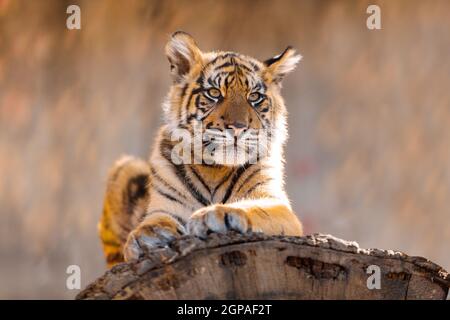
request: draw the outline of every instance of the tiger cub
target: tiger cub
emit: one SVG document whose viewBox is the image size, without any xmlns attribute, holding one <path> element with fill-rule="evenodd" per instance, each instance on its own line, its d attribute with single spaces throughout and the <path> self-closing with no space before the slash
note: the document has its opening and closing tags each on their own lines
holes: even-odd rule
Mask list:
<svg viewBox="0 0 450 320">
<path fill-rule="evenodd" d="M 231 52 L 202 52 L 191 36 L 183 32 L 175 32 L 166 45 L 166 54 L 169 60 L 173 83 L 163 106 L 165 121 L 156 138 L 149 162 L 127 156 L 119 160 L 110 171 L 99 230 L 109 267 L 119 262 L 137 259 L 153 248 L 168 246 L 171 241 L 184 234 L 189 234 L 204 238 L 211 232 L 222 233 L 232 230 L 242 233 L 251 231 L 274 235 L 302 236 L 302 225 L 292 210 L 284 188 L 283 146 L 287 137 L 285 104 L 280 94 L 281 81 L 285 75 L 293 70 L 301 58 L 290 46 L 281 54 L 262 62 L 242 54 Z"/>
</svg>

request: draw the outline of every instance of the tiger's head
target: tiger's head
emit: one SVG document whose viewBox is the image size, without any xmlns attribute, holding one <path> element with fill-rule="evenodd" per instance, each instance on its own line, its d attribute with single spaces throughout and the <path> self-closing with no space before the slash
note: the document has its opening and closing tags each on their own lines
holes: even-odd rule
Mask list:
<svg viewBox="0 0 450 320">
<path fill-rule="evenodd" d="M 282 78 L 294 69 L 301 58 L 290 46 L 280 54 L 262 62 L 258 60 L 238 53 L 217 51 L 203 53 L 189 34 L 180 31 L 173 34 L 166 46 L 166 54 L 169 60 L 173 83 L 164 106 L 166 124 L 170 131 L 182 129 L 187 130 L 193 134 L 202 133 L 202 146 L 212 152 L 202 152 L 203 161 L 215 164 L 244 165 L 256 153 L 258 159 L 274 152 L 281 153 L 281 146 L 286 139 L 286 108 L 280 92 Z M 225 152 L 229 146 L 235 149 L 231 159 Z"/>
</svg>

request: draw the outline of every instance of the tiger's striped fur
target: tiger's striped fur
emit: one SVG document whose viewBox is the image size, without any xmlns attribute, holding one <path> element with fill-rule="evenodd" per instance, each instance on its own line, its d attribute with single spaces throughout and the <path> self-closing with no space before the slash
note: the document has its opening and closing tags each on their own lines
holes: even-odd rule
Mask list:
<svg viewBox="0 0 450 320">
<path fill-rule="evenodd" d="M 302 235 L 302 225 L 292 210 L 284 188 L 283 146 L 287 136 L 286 125 L 286 110 L 280 91 L 282 78 L 294 69 L 300 58 L 290 46 L 281 54 L 264 62 L 233 52 L 202 52 L 195 43 L 192 37 L 183 32 L 176 32 L 170 39 L 165 49 L 171 66 L 173 84 L 164 104 L 165 122 L 159 132 L 148 164 L 138 159 L 127 157 L 120 160 L 111 170 L 105 198 L 103 215 L 99 225 L 100 233 L 108 263 L 112 265 L 123 260 L 134 260 L 153 248 L 167 245 L 178 236 L 187 233 L 202 237 L 211 232 L 225 232 L 235 230 L 240 232 L 255 231 L 271 234 Z M 264 153 L 253 162 L 237 159 L 232 165 L 216 159 L 211 163 L 201 162 L 176 164 L 173 160 L 173 151 L 178 142 L 172 139 L 173 132 L 181 128 L 193 133 L 195 124 L 203 124 L 203 131 L 216 130 L 219 145 L 221 140 L 220 132 L 228 128 L 237 136 L 240 132 L 252 129 L 267 132 L 267 147 Z M 253 139 L 248 144 L 256 144 Z"/>
</svg>

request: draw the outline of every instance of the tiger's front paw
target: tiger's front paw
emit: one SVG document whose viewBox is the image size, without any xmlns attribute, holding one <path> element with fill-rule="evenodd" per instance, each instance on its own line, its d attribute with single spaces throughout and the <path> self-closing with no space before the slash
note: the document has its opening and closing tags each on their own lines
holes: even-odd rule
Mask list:
<svg viewBox="0 0 450 320">
<path fill-rule="evenodd" d="M 187 232 L 192 235 L 205 239 L 208 234 L 213 232 L 220 233 L 225 233 L 232 230 L 237 231 L 241 233 L 245 233 L 251 230 L 251 225 L 247 215 L 246 211 L 242 209 L 229 207 L 225 205 L 214 205 L 200 209 L 193 213 L 187 224 Z"/>
<path fill-rule="evenodd" d="M 134 230 L 130 233 L 124 247 L 124 257 L 126 261 L 136 260 L 143 256 L 147 253 L 156 248 L 162 248 L 168 246 L 171 242 L 185 233 L 185 229 L 178 221 L 171 217 L 165 215 L 154 217 L 151 216 L 145 220 Z"/>
</svg>

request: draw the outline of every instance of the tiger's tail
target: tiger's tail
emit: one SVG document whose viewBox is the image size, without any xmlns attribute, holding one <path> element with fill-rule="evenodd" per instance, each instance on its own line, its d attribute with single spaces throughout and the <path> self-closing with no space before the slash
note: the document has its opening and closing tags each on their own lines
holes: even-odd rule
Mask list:
<svg viewBox="0 0 450 320">
<path fill-rule="evenodd" d="M 112 267 L 116 264 L 124 261 L 123 254 L 123 247 L 130 232 L 139 222 L 145 214 L 147 206 L 149 200 L 148 187 L 150 171 L 149 164 L 143 160 L 129 156 L 122 156 L 113 166 L 109 171 L 106 192 L 104 200 L 103 212 L 98 225 L 98 229 L 108 267 Z"/>
</svg>

